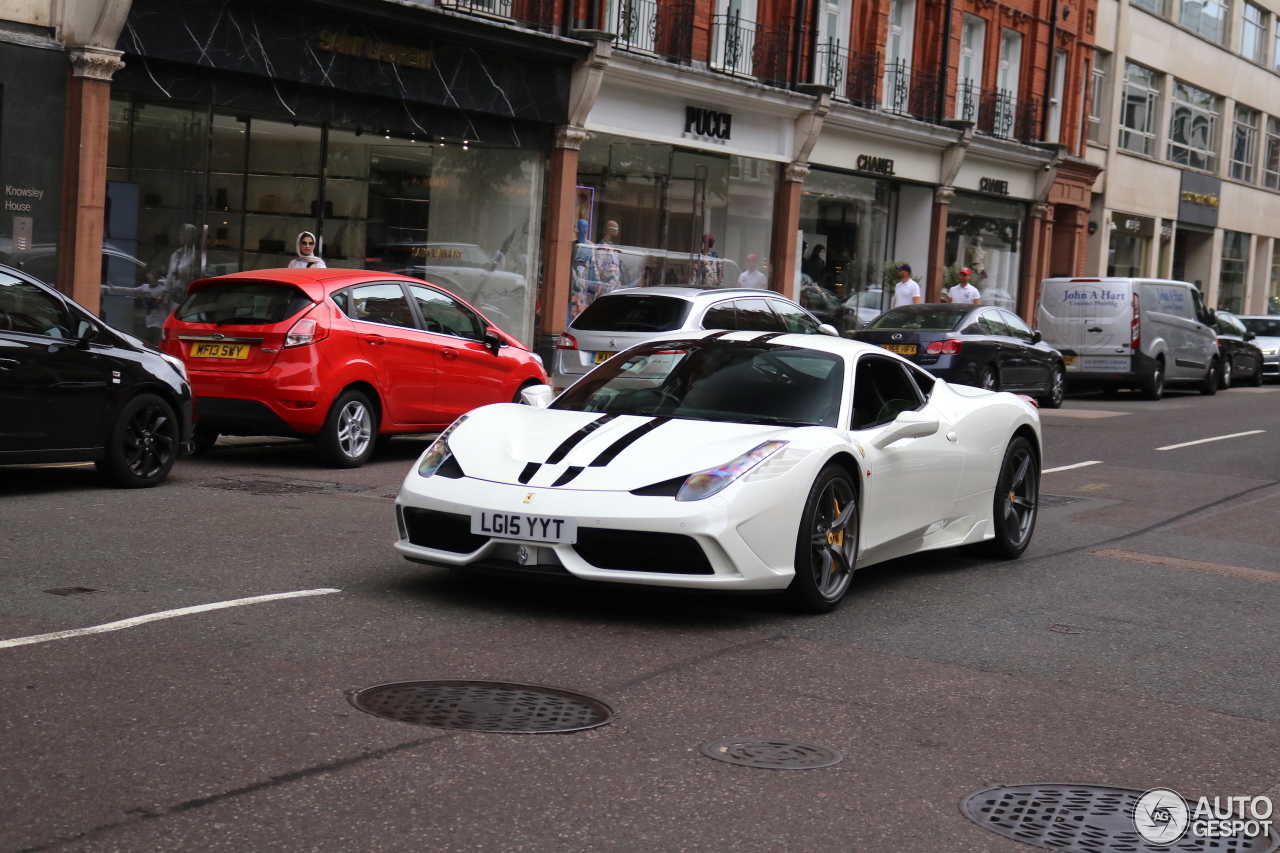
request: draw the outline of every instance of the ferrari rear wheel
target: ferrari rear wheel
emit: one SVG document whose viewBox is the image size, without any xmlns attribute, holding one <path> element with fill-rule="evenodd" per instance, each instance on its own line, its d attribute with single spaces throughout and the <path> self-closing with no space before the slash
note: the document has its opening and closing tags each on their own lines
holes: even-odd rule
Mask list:
<svg viewBox="0 0 1280 853">
<path fill-rule="evenodd" d="M 980 550 L 990 557 L 1011 559 L 1020 556 L 1030 543 L 1038 514 L 1040 464 L 1032 445 L 1025 437 L 1017 436 L 1008 445 L 997 481 L 993 505 L 993 524 L 996 537 L 981 544 Z"/>
<path fill-rule="evenodd" d="M 835 609 L 849 588 L 857 557 L 859 521 L 856 493 L 850 476 L 841 466 L 832 464 L 824 468 L 815 481 L 806 502 L 797 541 L 794 578 L 785 593 L 793 606 L 806 612 L 825 613 Z"/>
</svg>

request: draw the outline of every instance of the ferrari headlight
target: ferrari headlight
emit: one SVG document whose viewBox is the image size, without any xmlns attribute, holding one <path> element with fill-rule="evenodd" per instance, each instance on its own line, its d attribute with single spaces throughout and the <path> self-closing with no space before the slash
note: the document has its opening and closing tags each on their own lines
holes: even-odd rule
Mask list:
<svg viewBox="0 0 1280 853">
<path fill-rule="evenodd" d="M 467 419 L 467 415 L 463 415 L 441 433 L 425 452 L 421 458 L 418 468 L 419 475 L 423 477 L 431 477 L 453 455 L 448 444 L 448 439 L 461 423 Z"/>
<path fill-rule="evenodd" d="M 786 441 L 773 440 L 764 443 L 730 462 L 720 466 L 690 475 L 685 481 L 676 496 L 676 501 L 695 501 L 708 498 L 720 492 L 767 458 L 787 445 Z"/>
</svg>

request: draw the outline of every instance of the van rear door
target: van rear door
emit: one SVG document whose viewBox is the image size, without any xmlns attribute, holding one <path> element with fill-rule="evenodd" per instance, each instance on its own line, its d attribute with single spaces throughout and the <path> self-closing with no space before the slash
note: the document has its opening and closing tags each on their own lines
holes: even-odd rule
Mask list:
<svg viewBox="0 0 1280 853">
<path fill-rule="evenodd" d="M 1072 351 L 1078 356 L 1119 356 L 1128 354 L 1127 346 L 1131 339 L 1132 299 L 1132 282 L 1127 279 L 1049 279 L 1042 282 L 1039 310 L 1039 328 L 1046 342 L 1058 348 Z M 1073 367 L 1081 369 L 1078 362 Z"/>
</svg>

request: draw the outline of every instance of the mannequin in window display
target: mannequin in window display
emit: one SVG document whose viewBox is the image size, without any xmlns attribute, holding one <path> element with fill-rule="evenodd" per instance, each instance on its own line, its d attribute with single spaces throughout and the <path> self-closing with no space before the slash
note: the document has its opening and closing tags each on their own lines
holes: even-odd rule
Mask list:
<svg viewBox="0 0 1280 853">
<path fill-rule="evenodd" d="M 595 245 L 592 254 L 596 286 L 593 294 L 588 287 L 588 304 L 596 298 L 622 286 L 621 258 L 614 242 L 621 232 L 617 221 L 610 220 L 605 223 L 605 233 L 600 243 Z"/>
<path fill-rule="evenodd" d="M 987 277 L 987 265 L 988 251 L 984 246 L 984 240 L 983 236 L 977 236 L 973 245 L 968 250 L 968 268 L 972 271 L 972 275 L 980 282 L 984 282 Z"/>
<path fill-rule="evenodd" d="M 116 286 L 105 283 L 102 287 L 103 295 L 123 296 L 132 297 L 140 302 L 145 312 L 145 331 L 138 335 L 148 343 L 158 344 L 164 324 L 173 304 L 163 271 L 157 267 L 151 267 L 146 270 L 144 282 L 137 286 Z"/>
<path fill-rule="evenodd" d="M 166 315 L 173 305 L 185 299 L 188 287 L 193 280 L 203 273 L 204 263 L 203 252 L 197 248 L 201 244 L 198 240 L 199 230 L 194 224 L 184 224 L 181 230 L 179 248 L 172 253 L 164 280 L 169 296 L 170 307 L 165 310 Z"/>
<path fill-rule="evenodd" d="M 595 245 L 588 240 L 589 224 L 585 218 L 577 220 L 571 263 L 571 285 L 569 305 L 569 318 L 570 322 L 580 314 L 590 302 L 591 297 L 596 289 L 593 254 Z"/>
<path fill-rule="evenodd" d="M 320 258 L 321 244 L 319 240 L 312 232 L 304 231 L 297 236 L 295 243 L 296 255 L 288 264 L 288 268 L 327 268 L 325 262 Z"/>
<path fill-rule="evenodd" d="M 711 234 L 705 234 L 702 238 L 701 250 L 693 265 L 693 285 L 710 288 L 723 286 L 723 265 L 714 249 L 715 239 Z"/>
</svg>

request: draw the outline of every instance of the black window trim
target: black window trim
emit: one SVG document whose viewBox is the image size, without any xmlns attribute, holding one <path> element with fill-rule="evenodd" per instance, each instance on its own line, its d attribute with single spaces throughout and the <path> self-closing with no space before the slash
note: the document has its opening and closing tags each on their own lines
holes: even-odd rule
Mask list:
<svg viewBox="0 0 1280 853">
<path fill-rule="evenodd" d="M 396 282 L 400 284 L 405 293 L 418 326 L 417 330 L 426 334 L 439 335 L 473 343 L 484 343 L 484 336 L 492 329 L 493 324 L 477 311 L 473 310 L 454 295 L 439 287 L 424 281 Z M 421 286 L 457 303 L 459 309 L 471 314 L 476 318 L 482 330 L 480 338 L 471 338 L 444 331 L 431 331 L 426 328 L 425 319 L 410 290 L 414 286 Z M 508 346 L 507 342 L 499 336 L 502 346 Z"/>
<path fill-rule="evenodd" d="M 330 296 L 335 296 L 340 293 L 345 293 L 350 300 L 355 289 L 368 286 L 387 285 L 399 285 L 403 296 L 407 302 L 415 325 L 407 327 L 352 317 L 343 310 L 343 315 L 353 322 L 367 323 L 379 327 L 403 329 L 414 331 L 426 331 L 412 298 L 403 282 L 392 280 L 386 281 L 368 281 L 355 284 L 334 291 Z"/>
<path fill-rule="evenodd" d="M 14 278 L 33 287 L 38 291 L 52 298 L 62 309 L 71 325 L 77 327 L 84 317 L 79 316 L 76 307 L 65 295 L 22 271 L 5 266 L 0 272 L 10 275 Z M 62 337 L 42 334 L 37 332 L 15 331 L 8 331 L 9 334 L 22 335 L 46 341 L 53 341 L 71 345 L 75 344 L 79 339 L 73 335 L 76 329 L 69 327 L 72 337 Z M 101 324 L 95 321 L 90 323 L 96 328 L 100 329 Z"/>
<path fill-rule="evenodd" d="M 733 308 L 734 314 L 734 328 L 727 331 L 741 331 L 737 327 L 737 309 L 735 304 L 736 300 L 733 296 L 713 301 L 703 309 L 697 320 L 697 328 L 704 331 L 708 330 L 705 324 L 706 316 L 713 310 L 725 306 L 729 306 Z"/>
<path fill-rule="evenodd" d="M 907 368 L 905 372 L 921 401 L 917 407 L 905 411 L 919 411 L 929 404 L 932 392 L 925 394 L 916 381 L 913 372 L 915 365 L 886 353 L 865 352 L 858 354 L 851 371 L 848 415 L 844 422 L 849 425 L 845 428 L 850 432 L 861 432 L 885 427 L 893 421 L 888 421 L 869 426 L 853 427 L 852 422 L 855 412 L 858 368 L 864 360 L 885 362 L 897 365 L 900 369 Z"/>
<path fill-rule="evenodd" d="M 818 327 L 823 325 L 822 321 L 802 306 L 792 302 L 787 298 L 777 295 L 764 296 L 775 316 L 783 323 L 784 329 L 786 325 L 786 321 L 782 314 L 777 310 L 777 304 L 784 304 L 791 308 L 795 308 L 801 313 L 813 321 L 815 325 L 812 333 L 817 334 Z M 810 334 L 805 332 L 792 332 L 788 331 L 787 334 Z"/>
</svg>

